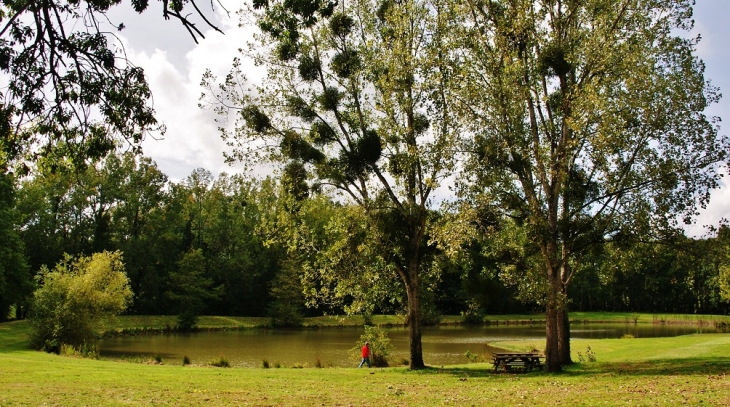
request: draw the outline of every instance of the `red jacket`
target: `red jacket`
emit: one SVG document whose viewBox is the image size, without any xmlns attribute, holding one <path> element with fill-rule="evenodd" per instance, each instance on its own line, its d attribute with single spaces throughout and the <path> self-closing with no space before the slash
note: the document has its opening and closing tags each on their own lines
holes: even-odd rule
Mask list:
<svg viewBox="0 0 730 407">
<path fill-rule="evenodd" d="M 368 358 L 370 354 L 370 350 L 368 345 L 364 345 L 362 348 L 362 357 L 364 358 Z"/>
</svg>

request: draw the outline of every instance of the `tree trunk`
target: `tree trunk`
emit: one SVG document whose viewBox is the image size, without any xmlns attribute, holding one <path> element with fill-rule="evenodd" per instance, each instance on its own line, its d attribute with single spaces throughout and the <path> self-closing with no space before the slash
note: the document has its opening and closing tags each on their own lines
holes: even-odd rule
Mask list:
<svg viewBox="0 0 730 407">
<path fill-rule="evenodd" d="M 563 253 L 563 260 L 561 268 L 560 281 L 559 285 L 560 289 L 558 308 L 558 350 L 561 365 L 568 365 L 573 363 L 570 354 L 570 325 L 567 305 L 567 292 L 569 279 L 572 272 L 567 254 L 568 252 L 564 246 Z"/>
<path fill-rule="evenodd" d="M 570 327 L 568 311 L 565 305 L 558 312 L 558 352 L 561 365 L 568 365 L 573 363 L 570 353 Z"/>
<path fill-rule="evenodd" d="M 421 369 L 425 367 L 423 359 L 420 323 L 420 307 L 418 291 L 418 281 L 416 275 L 415 282 L 413 277 L 407 287 L 408 311 L 408 315 L 407 320 L 409 328 L 410 363 L 409 369 Z"/>
<path fill-rule="evenodd" d="M 545 363 L 547 372 L 559 372 L 562 370 L 559 349 L 558 320 L 560 315 L 559 294 L 560 291 L 559 286 L 560 281 L 557 272 L 552 268 L 549 272 L 549 289 L 546 310 L 546 346 L 545 351 L 546 361 Z"/>
</svg>

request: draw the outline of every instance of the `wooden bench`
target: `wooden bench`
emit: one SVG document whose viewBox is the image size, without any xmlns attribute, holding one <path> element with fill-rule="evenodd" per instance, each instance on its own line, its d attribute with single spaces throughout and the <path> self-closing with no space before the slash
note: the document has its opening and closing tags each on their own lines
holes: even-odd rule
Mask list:
<svg viewBox="0 0 730 407">
<path fill-rule="evenodd" d="M 534 369 L 542 369 L 544 365 L 542 364 L 540 359 L 545 357 L 536 353 L 495 353 L 493 356 L 493 364 L 495 371 L 502 370 L 506 372 L 514 370 L 512 369 L 528 372 Z"/>
</svg>

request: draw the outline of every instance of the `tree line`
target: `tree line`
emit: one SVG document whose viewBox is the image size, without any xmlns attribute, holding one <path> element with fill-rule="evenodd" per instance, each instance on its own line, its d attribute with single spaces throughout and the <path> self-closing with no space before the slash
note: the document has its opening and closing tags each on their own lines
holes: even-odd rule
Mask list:
<svg viewBox="0 0 730 407">
<path fill-rule="evenodd" d="M 202 314 L 273 317 L 278 325 L 297 325 L 303 316 L 350 312 L 368 315 L 375 312 L 404 313 L 406 306 L 395 281 L 372 282 L 382 265 L 373 262 L 369 254 L 361 252 L 368 243 L 352 207 L 335 201 L 326 195 L 313 193 L 306 199 L 294 199 L 275 178 L 259 179 L 223 174 L 217 177 L 200 168 L 180 182 L 171 182 L 149 158 L 127 154 L 113 154 L 81 172 L 42 172 L 16 183 L 6 175 L 2 212 L 4 238 L 2 308 L 3 319 L 25 316 L 34 287 L 34 275 L 65 261 L 65 256 L 88 256 L 102 252 L 121 252 L 133 294 L 128 314 Z M 568 300 L 569 308 L 577 311 L 612 311 L 726 314 L 729 308 L 721 287 L 730 233 L 723 227 L 717 237 L 702 239 L 689 238 L 680 233 L 661 241 L 630 241 L 607 244 L 583 258 Z M 432 272 L 425 280 L 429 295 L 422 296 L 423 322 L 434 323 L 440 314 L 462 314 L 476 323 L 483 314 L 532 312 L 541 310 L 545 294 L 532 279 L 540 279 L 540 274 L 526 277 L 534 251 L 505 218 L 499 232 L 471 240 L 456 257 L 438 249 L 433 255 Z M 347 289 L 340 287 L 342 295 L 321 295 L 335 283 L 353 285 Z M 454 216 L 433 212 L 432 217 Z"/>
</svg>

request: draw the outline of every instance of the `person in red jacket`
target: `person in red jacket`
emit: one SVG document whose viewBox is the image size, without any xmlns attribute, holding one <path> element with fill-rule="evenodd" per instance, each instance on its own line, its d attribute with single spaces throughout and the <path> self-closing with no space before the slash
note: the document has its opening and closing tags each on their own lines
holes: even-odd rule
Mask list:
<svg viewBox="0 0 730 407">
<path fill-rule="evenodd" d="M 372 367 L 371 366 L 370 359 L 370 352 L 369 343 L 365 342 L 364 346 L 362 348 L 362 360 L 358 367 L 359 368 L 361 368 L 364 363 L 367 363 L 368 368 Z"/>
</svg>

